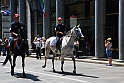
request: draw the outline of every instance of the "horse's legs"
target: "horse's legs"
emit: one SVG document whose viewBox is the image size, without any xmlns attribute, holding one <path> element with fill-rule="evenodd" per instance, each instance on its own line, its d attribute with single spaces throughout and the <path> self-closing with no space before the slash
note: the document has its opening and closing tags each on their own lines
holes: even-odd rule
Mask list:
<svg viewBox="0 0 124 83">
<path fill-rule="evenodd" d="M 46 67 L 46 62 L 49 54 L 49 50 L 45 49 L 45 64 L 41 67 L 44 68 Z"/>
<path fill-rule="evenodd" d="M 11 65 L 11 55 L 9 55 L 10 50 L 8 48 L 7 50 L 7 54 L 5 59 L 2 65 L 3 67 L 8 61 L 9 59 L 10 63 Z"/>
<path fill-rule="evenodd" d="M 23 77 L 26 77 L 24 69 L 25 65 L 25 55 L 22 55 L 22 61 L 23 73 Z"/>
<path fill-rule="evenodd" d="M 63 68 L 64 60 L 64 56 L 61 56 L 61 69 L 62 73 L 64 73 Z"/>
<path fill-rule="evenodd" d="M 14 54 L 13 57 L 13 65 L 11 65 L 11 74 L 13 77 L 14 73 L 14 68 L 16 64 L 15 62 L 16 62 L 17 55 Z"/>
<path fill-rule="evenodd" d="M 11 65 L 12 65 L 12 61 L 10 53 L 10 49 L 7 49 L 7 56 L 9 59 Z"/>
<path fill-rule="evenodd" d="M 55 72 L 54 65 L 55 53 L 53 53 L 53 54 L 52 62 L 53 66 L 52 70 L 53 68 L 53 72 Z"/>
<path fill-rule="evenodd" d="M 76 74 L 76 67 L 74 55 L 72 54 L 71 58 L 72 56 L 72 60 L 74 64 L 74 68 L 73 73 Z"/>
</svg>

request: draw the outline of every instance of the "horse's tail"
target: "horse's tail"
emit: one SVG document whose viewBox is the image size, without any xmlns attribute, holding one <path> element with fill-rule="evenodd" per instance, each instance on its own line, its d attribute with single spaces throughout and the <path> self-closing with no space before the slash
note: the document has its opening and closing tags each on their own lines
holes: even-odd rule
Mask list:
<svg viewBox="0 0 124 83">
<path fill-rule="evenodd" d="M 9 53 L 10 51 L 8 47 L 7 52 L 7 54 L 5 59 L 2 65 L 2 66 L 6 65 L 6 64 L 8 61 L 9 59 L 10 63 L 11 64 L 12 64 L 11 59 L 11 55 Z"/>
</svg>

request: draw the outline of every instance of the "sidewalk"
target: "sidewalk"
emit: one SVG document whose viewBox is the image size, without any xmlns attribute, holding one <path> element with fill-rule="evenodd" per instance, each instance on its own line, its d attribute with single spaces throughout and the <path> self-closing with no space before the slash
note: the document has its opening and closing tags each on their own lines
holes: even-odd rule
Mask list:
<svg viewBox="0 0 124 83">
<path fill-rule="evenodd" d="M 79 59 L 75 58 L 76 61 L 83 62 L 93 63 L 102 64 L 107 64 L 108 62 L 107 58 L 96 58 L 93 56 L 80 56 L 80 58 Z M 122 60 L 117 59 L 113 59 L 112 65 L 115 66 L 124 66 L 124 61 Z M 33 52 L 30 56 L 29 54 L 29 57 L 35 58 L 36 56 L 35 52 L 34 54 Z M 72 60 L 70 56 L 66 56 L 68 57 L 65 57 L 65 60 Z M 51 53 L 49 59 L 53 57 L 52 56 Z M 59 57 L 56 57 L 57 60 L 59 60 Z M 44 56 L 41 57 L 44 58 Z"/>
</svg>

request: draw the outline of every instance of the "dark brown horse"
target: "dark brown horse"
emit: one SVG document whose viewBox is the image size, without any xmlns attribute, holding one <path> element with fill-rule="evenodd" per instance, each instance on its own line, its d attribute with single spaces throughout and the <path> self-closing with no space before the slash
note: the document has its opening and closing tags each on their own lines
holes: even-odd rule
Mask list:
<svg viewBox="0 0 124 83">
<path fill-rule="evenodd" d="M 26 34 L 25 36 L 26 32 L 25 29 L 20 29 L 20 31 L 19 29 L 20 33 L 18 37 L 16 37 L 18 38 L 13 40 L 15 41 L 12 41 L 14 47 L 13 50 L 13 54 L 9 54 L 10 50 L 10 48 L 7 48 L 7 55 L 5 61 L 3 63 L 3 67 L 8 61 L 9 59 L 11 66 L 11 74 L 13 77 L 14 73 L 14 69 L 16 65 L 16 60 L 17 56 L 21 56 L 22 57 L 22 61 L 23 73 L 24 78 L 26 76 L 25 73 L 24 69 L 25 65 L 25 54 L 27 47 L 28 42 L 27 44 Z M 14 56 L 13 57 L 13 58 L 10 57 Z"/>
<path fill-rule="evenodd" d="M 16 65 L 16 60 L 17 56 L 21 56 L 22 57 L 22 61 L 23 73 L 24 78 L 26 76 L 25 73 L 24 69 L 25 65 L 25 54 L 26 50 L 27 46 L 26 48 L 27 44 L 26 46 L 27 42 L 27 41 L 21 38 L 19 38 L 16 40 L 17 42 L 17 44 L 14 49 L 14 52 L 11 56 L 10 53 L 10 49 L 11 48 L 7 47 L 7 54 L 5 60 L 2 65 L 4 66 L 8 61 L 9 60 L 11 67 L 11 74 L 13 77 L 14 73 L 14 68 Z M 14 41 L 14 42 L 15 42 L 16 41 Z M 12 57 L 13 57 L 13 58 L 12 59 Z"/>
</svg>

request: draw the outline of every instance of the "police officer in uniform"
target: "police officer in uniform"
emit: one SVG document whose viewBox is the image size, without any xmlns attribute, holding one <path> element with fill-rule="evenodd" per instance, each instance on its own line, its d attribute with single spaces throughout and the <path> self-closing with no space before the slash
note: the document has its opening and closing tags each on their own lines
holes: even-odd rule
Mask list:
<svg viewBox="0 0 124 83">
<path fill-rule="evenodd" d="M 20 37 L 23 39 L 25 39 L 26 36 L 24 32 L 24 28 L 25 28 L 23 23 L 19 21 L 19 16 L 20 18 L 19 14 L 14 14 L 14 22 L 11 23 L 10 32 L 11 32 L 10 43 L 10 54 L 13 54 L 13 49 L 14 51 L 16 44 L 17 46 L 17 38 Z"/>
<path fill-rule="evenodd" d="M 66 33 L 64 24 L 62 24 L 62 18 L 60 17 L 58 17 L 58 23 L 55 28 L 57 39 L 58 37 L 58 40 L 56 44 L 56 50 L 54 51 L 58 52 L 58 49 L 61 53 L 60 47 L 61 41 L 61 39 L 65 34 Z"/>
</svg>

